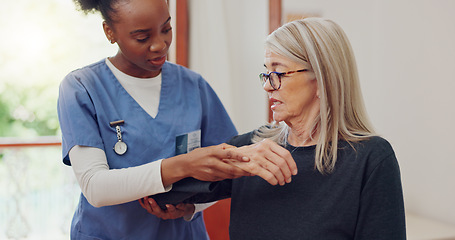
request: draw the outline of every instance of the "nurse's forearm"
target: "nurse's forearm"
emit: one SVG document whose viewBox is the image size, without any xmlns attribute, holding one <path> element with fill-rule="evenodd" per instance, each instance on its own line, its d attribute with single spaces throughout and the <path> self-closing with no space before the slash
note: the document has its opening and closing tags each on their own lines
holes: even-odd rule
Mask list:
<svg viewBox="0 0 455 240">
<path fill-rule="evenodd" d="M 188 169 L 188 165 L 189 163 L 187 160 L 185 165 L 185 158 L 186 154 L 184 155 L 180 155 L 166 159 L 163 159 L 161 165 L 161 174 L 162 182 L 163 186 L 169 186 L 174 183 L 184 178 L 192 176 Z"/>
<path fill-rule="evenodd" d="M 146 196 L 152 195 L 166 191 L 162 183 L 161 178 L 160 161 L 154 162 L 136 167 L 121 169 L 109 169 L 104 151 L 97 148 L 76 146 L 69 152 L 73 170 L 82 192 L 91 205 L 98 207 L 120 204 L 136 200 Z"/>
</svg>

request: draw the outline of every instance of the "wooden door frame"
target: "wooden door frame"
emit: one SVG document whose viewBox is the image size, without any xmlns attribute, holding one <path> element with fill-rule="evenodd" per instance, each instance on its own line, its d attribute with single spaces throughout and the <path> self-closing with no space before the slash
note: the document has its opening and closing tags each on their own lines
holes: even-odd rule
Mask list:
<svg viewBox="0 0 455 240">
<path fill-rule="evenodd" d="M 176 40 L 175 38 L 176 46 L 176 63 L 185 67 L 189 67 L 189 60 L 188 56 L 189 48 L 189 19 L 188 0 L 176 0 Z"/>
<path fill-rule="evenodd" d="M 282 0 L 269 0 L 269 33 L 271 33 L 282 25 Z M 273 113 L 271 109 L 272 102 L 269 99 L 268 104 L 268 121 L 269 123 L 273 121 Z"/>
</svg>

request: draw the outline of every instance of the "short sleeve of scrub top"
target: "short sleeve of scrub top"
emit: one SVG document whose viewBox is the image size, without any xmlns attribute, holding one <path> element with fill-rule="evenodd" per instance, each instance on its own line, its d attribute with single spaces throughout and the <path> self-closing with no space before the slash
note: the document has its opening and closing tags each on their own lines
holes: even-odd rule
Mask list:
<svg viewBox="0 0 455 240">
<path fill-rule="evenodd" d="M 91 100 L 90 96 L 85 87 L 81 82 L 81 78 L 73 74 L 69 74 L 60 85 L 59 94 L 58 109 L 63 141 L 62 142 L 62 148 L 65 164 L 70 165 L 68 154 L 70 149 L 76 145 L 86 146 L 104 149 L 103 141 L 99 133 L 98 126 L 96 119 L 96 113 L 94 105 Z"/>
</svg>

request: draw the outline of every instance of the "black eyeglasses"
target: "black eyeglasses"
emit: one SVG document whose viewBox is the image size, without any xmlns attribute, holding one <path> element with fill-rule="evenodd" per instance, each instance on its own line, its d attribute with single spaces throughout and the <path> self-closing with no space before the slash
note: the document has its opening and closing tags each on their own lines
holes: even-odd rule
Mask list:
<svg viewBox="0 0 455 240">
<path fill-rule="evenodd" d="M 268 79 L 273 89 L 276 90 L 280 89 L 281 85 L 281 77 L 286 75 L 289 74 L 308 71 L 308 69 L 303 69 L 299 70 L 286 72 L 271 72 L 267 74 L 268 73 L 260 73 L 259 76 L 262 86 L 264 87 L 267 81 Z"/>
</svg>

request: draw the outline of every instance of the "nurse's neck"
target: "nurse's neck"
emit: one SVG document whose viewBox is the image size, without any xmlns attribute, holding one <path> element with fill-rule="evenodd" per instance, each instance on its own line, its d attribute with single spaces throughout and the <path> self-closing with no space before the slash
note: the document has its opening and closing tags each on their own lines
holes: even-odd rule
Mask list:
<svg viewBox="0 0 455 240">
<path fill-rule="evenodd" d="M 108 60 L 119 70 L 124 73 L 133 77 L 140 78 L 153 78 L 157 76 L 161 73 L 161 68 L 154 70 L 156 69 L 145 69 L 129 61 L 123 57 L 123 54 L 121 54 L 119 49 L 119 53 L 113 57 L 109 57 Z"/>
</svg>

